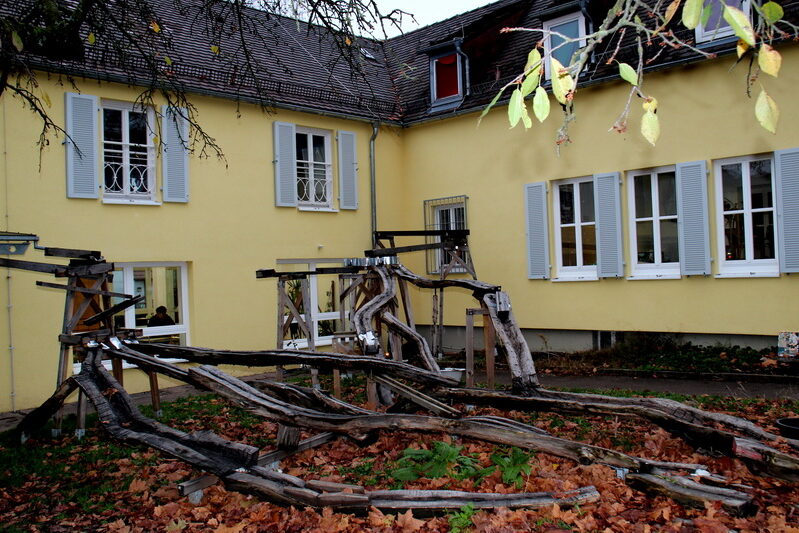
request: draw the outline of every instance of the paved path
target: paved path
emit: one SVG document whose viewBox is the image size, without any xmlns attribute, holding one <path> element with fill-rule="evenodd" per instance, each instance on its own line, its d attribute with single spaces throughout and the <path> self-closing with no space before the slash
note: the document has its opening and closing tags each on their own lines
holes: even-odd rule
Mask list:
<svg viewBox="0 0 799 533">
<path fill-rule="evenodd" d="M 655 378 L 640 378 L 621 376 L 560 376 L 541 374 L 539 379 L 544 387 L 610 390 L 614 389 L 625 390 L 666 392 L 690 395 L 699 395 L 703 394 L 738 397 L 762 397 L 772 399 L 788 399 L 799 400 L 799 384 L 769 383 L 757 382 L 753 383 L 686 380 Z M 188 395 L 199 394 L 204 392 L 188 385 L 162 389 L 162 402 L 169 402 Z M 13 428 L 28 410 L 4 413 L 0 413 L 0 433 Z M 149 392 L 131 395 L 137 405 L 150 404 Z M 66 406 L 66 414 L 73 414 L 75 410 L 75 403 Z M 269 376 L 269 374 L 257 374 L 244 379 L 254 379 Z M 501 374 L 497 379 L 501 383 L 511 381 Z M 477 382 L 484 381 L 484 377 L 477 375 Z"/>
</svg>

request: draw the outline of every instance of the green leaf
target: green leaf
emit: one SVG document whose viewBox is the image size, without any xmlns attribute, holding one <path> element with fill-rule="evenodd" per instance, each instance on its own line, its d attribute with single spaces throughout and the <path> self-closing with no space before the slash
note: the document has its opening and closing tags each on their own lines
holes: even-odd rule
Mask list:
<svg viewBox="0 0 799 533">
<path fill-rule="evenodd" d="M 483 110 L 478 120 L 478 125 L 484 117 L 497 102 L 502 95 L 505 88 L 503 87 L 495 96 L 487 106 Z"/>
<path fill-rule="evenodd" d="M 779 110 L 777 104 L 766 92 L 767 91 L 761 89 L 761 91 L 757 99 L 755 107 L 755 114 L 758 121 L 762 127 L 773 134 L 776 133 L 777 124 L 779 120 Z"/>
<path fill-rule="evenodd" d="M 210 48 L 211 52 L 217 55 L 220 53 L 220 49 L 218 45 L 211 45 Z"/>
<path fill-rule="evenodd" d="M 527 75 L 521 85 L 521 89 L 522 97 L 527 97 L 535 88 L 538 84 L 539 80 L 539 75 L 531 75 Z"/>
<path fill-rule="evenodd" d="M 769 45 L 765 43 L 762 43 L 758 54 L 758 65 L 763 72 L 774 77 L 778 76 L 781 65 L 782 58 L 779 52 Z"/>
<path fill-rule="evenodd" d="M 24 47 L 23 44 L 22 40 L 18 33 L 16 31 L 12 31 L 11 33 L 11 37 L 12 43 L 15 48 L 18 52 L 22 52 Z"/>
<path fill-rule="evenodd" d="M 90 32 L 87 36 L 87 43 L 90 45 L 94 45 L 96 42 L 96 35 L 92 32 Z"/>
<path fill-rule="evenodd" d="M 548 95 L 543 87 L 539 86 L 536 90 L 533 100 L 533 111 L 536 118 L 542 123 L 548 116 L 550 112 L 550 104 Z"/>
<path fill-rule="evenodd" d="M 754 31 L 748 15 L 739 9 L 725 4 L 724 8 L 723 17 L 733 29 L 737 36 L 751 46 L 755 46 L 756 41 Z"/>
<path fill-rule="evenodd" d="M 537 48 L 533 48 L 528 55 L 527 62 L 524 69 L 525 72 L 531 71 L 532 68 L 533 70 L 537 65 L 540 70 L 541 60 L 542 58 L 540 53 Z"/>
<path fill-rule="evenodd" d="M 705 5 L 702 11 L 701 20 L 701 26 L 706 27 L 709 21 L 712 14 L 712 1 Z"/>
<path fill-rule="evenodd" d="M 704 5 L 704 0 L 686 0 L 682 13 L 682 22 L 685 27 L 689 29 L 694 29 L 699 25 Z"/>
<path fill-rule="evenodd" d="M 620 75 L 623 79 L 629 83 L 634 86 L 639 86 L 639 79 L 638 74 L 633 67 L 626 63 L 619 63 L 619 71 Z"/>
<path fill-rule="evenodd" d="M 782 19 L 784 15 L 784 10 L 780 5 L 773 1 L 769 1 L 761 6 L 761 11 L 767 23 L 773 24 Z"/>
<path fill-rule="evenodd" d="M 643 22 L 639 16 L 639 15 L 636 14 L 634 17 L 634 21 L 636 25 L 642 26 L 644 25 Z"/>
<path fill-rule="evenodd" d="M 391 476 L 395 479 L 399 481 L 416 481 L 419 477 L 413 467 L 404 467 L 402 468 L 396 469 L 391 472 Z"/>
<path fill-rule="evenodd" d="M 164 56 L 164 60 L 167 65 L 170 66 L 174 63 L 173 62 L 172 59 L 168 56 Z"/>
<path fill-rule="evenodd" d="M 511 128 L 515 127 L 521 119 L 522 116 L 526 111 L 520 89 L 515 89 L 512 94 L 509 103 L 508 112 L 508 116 Z"/>
<path fill-rule="evenodd" d="M 574 89 L 574 82 L 568 72 L 556 58 L 552 57 L 551 60 L 551 73 L 552 91 L 556 98 L 561 104 L 566 105 L 569 98 L 569 93 Z"/>
<path fill-rule="evenodd" d="M 660 135 L 660 128 L 658 118 L 654 112 L 650 110 L 645 112 L 642 118 L 641 125 L 641 132 L 648 142 L 654 146 Z"/>
</svg>

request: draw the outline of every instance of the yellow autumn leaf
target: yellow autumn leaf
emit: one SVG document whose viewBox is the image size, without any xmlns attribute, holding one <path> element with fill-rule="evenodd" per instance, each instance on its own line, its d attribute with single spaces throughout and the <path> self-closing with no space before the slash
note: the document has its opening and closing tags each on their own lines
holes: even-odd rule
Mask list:
<svg viewBox="0 0 799 533">
<path fill-rule="evenodd" d="M 736 50 L 738 58 L 740 58 L 751 48 L 746 42 L 741 39 L 739 39 L 736 46 Z"/>
<path fill-rule="evenodd" d="M 779 120 L 779 110 L 776 102 L 765 92 L 767 91 L 761 89 L 761 91 L 756 101 L 755 110 L 755 114 L 758 121 L 762 127 L 773 134 L 776 133 L 777 124 Z"/>
<path fill-rule="evenodd" d="M 156 33 L 160 33 L 161 29 L 159 25 L 156 21 L 151 21 L 149 25 L 150 29 L 154 32 Z"/>
<path fill-rule="evenodd" d="M 558 60 L 553 56 L 550 61 L 551 69 L 551 73 L 552 91 L 559 103 L 566 105 L 568 100 L 568 96 L 574 87 L 574 81 L 571 77 L 568 72 Z"/>
<path fill-rule="evenodd" d="M 542 122 L 547 118 L 550 112 L 550 104 L 548 95 L 546 91 L 543 87 L 539 86 L 536 90 L 533 100 L 533 110 L 534 114 L 539 121 Z"/>
<path fill-rule="evenodd" d="M 522 114 L 526 112 L 524 101 L 520 89 L 515 89 L 511 95 L 508 108 L 508 117 L 511 128 L 514 128 L 522 118 Z"/>
<path fill-rule="evenodd" d="M 48 108 L 52 107 L 52 103 L 48 93 L 46 91 L 42 91 L 41 96 L 42 99 L 45 104 Z"/>
<path fill-rule="evenodd" d="M 681 0 L 673 0 L 666 10 L 665 15 L 665 19 L 664 26 L 669 23 L 674 16 L 681 3 Z"/>
<path fill-rule="evenodd" d="M 652 97 L 648 97 L 643 102 L 642 106 L 645 111 L 650 111 L 654 112 L 657 110 L 658 102 L 656 98 Z"/>
<path fill-rule="evenodd" d="M 641 133 L 648 142 L 654 146 L 660 135 L 660 129 L 658 117 L 652 110 L 645 112 L 642 118 L 641 125 Z"/>
<path fill-rule="evenodd" d="M 758 55 L 758 65 L 763 72 L 774 77 L 778 76 L 781 65 L 781 61 L 782 59 L 781 54 L 768 44 L 762 42 Z"/>
<path fill-rule="evenodd" d="M 751 46 L 755 46 L 756 40 L 754 32 L 749 16 L 741 10 L 729 5 L 724 5 L 723 17 L 734 31 L 737 36 Z"/>
<path fill-rule="evenodd" d="M 173 64 L 173 60 L 168 56 L 164 56 L 164 60 L 167 65 L 170 66 Z"/>
<path fill-rule="evenodd" d="M 529 53 L 528 56 L 524 71 L 527 72 L 534 68 L 537 70 L 540 69 L 541 61 L 542 58 L 540 53 L 537 48 L 533 48 Z"/>
<path fill-rule="evenodd" d="M 704 0 L 686 0 L 682 13 L 682 22 L 685 27 L 689 29 L 695 29 L 699 24 L 703 10 Z"/>
<path fill-rule="evenodd" d="M 89 45 L 94 45 L 96 42 L 96 35 L 92 32 L 90 32 L 87 36 L 87 41 Z"/>
<path fill-rule="evenodd" d="M 211 52 L 218 55 L 220 53 L 220 49 L 219 46 L 215 45 L 211 45 L 210 48 Z"/>
</svg>

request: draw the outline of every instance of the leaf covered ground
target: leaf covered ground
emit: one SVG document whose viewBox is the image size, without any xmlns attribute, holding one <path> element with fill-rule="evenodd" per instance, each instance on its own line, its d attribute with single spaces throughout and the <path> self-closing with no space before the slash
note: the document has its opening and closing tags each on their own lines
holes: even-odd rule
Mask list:
<svg viewBox="0 0 799 533">
<path fill-rule="evenodd" d="M 651 497 L 628 487 L 611 468 L 597 465 L 583 466 L 557 457 L 438 434 L 383 432 L 367 447 L 342 438 L 282 461 L 283 471 L 308 479 L 320 479 L 364 485 L 368 490 L 401 488 L 465 490 L 483 492 L 561 492 L 592 484 L 601 492 L 599 502 L 572 509 L 555 507 L 538 510 L 475 510 L 467 507 L 447 514 L 384 513 L 375 509 L 361 516 L 324 510 L 285 508 L 215 486 L 206 490 L 199 504 L 178 495 L 176 484 L 201 474 L 188 465 L 145 448 L 118 443 L 94 428 L 80 442 L 71 436 L 52 438 L 45 430 L 21 447 L 4 434 L 0 439 L 0 531 L 104 531 L 131 532 L 164 531 L 269 532 L 320 531 L 440 532 L 451 531 L 632 532 L 799 532 L 799 485 L 753 476 L 739 461 L 702 456 L 664 431 L 636 420 L 605 417 L 565 417 L 552 414 L 482 409 L 477 413 L 505 416 L 536 425 L 557 435 L 647 457 L 707 464 L 713 472 L 725 475 L 731 482 L 750 485 L 759 511 L 750 517 L 732 517 L 718 505 L 692 510 L 663 497 Z M 188 397 L 165 406 L 162 421 L 185 431 L 210 429 L 225 437 L 269 450 L 273 448 L 277 427 L 213 395 Z M 775 418 L 799 414 L 799 402 L 701 397 L 678 398 L 702 408 L 736 414 L 772 429 Z"/>
</svg>

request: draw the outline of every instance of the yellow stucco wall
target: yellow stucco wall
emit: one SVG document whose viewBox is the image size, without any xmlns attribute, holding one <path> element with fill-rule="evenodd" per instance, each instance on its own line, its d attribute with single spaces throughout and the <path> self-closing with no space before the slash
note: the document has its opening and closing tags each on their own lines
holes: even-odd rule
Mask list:
<svg viewBox="0 0 799 533">
<path fill-rule="evenodd" d="M 776 136 L 761 129 L 754 117 L 754 102 L 744 92 L 745 71 L 741 68 L 728 72 L 734 60 L 727 58 L 645 75 L 644 91 L 658 98 L 662 135 L 654 148 L 639 135 L 640 99 L 633 100 L 629 132 L 622 134 L 607 132 L 624 106 L 629 86 L 619 81 L 579 90 L 576 97 L 577 120 L 570 127 L 573 144 L 562 148 L 559 157 L 554 148 L 555 133 L 560 123 L 553 98 L 553 117 L 526 133 L 520 125 L 509 131 L 505 105 L 489 113 L 477 128 L 477 113 L 412 127 L 405 132 L 406 170 L 407 226 L 421 227 L 423 200 L 462 194 L 467 195 L 471 251 L 480 279 L 501 284 L 510 295 L 518 321 L 524 328 L 596 330 L 623 330 L 776 335 L 778 331 L 799 329 L 794 294 L 799 285 L 796 275 L 757 279 L 684 278 L 676 280 L 648 280 L 604 279 L 597 281 L 561 282 L 527 279 L 523 185 L 534 182 L 559 180 L 615 171 L 622 172 L 703 159 L 707 161 L 712 176 L 712 160 L 799 147 L 799 124 L 793 119 L 799 110 L 794 88 L 799 84 L 798 52 L 795 48 L 782 48 L 785 66 L 778 80 L 764 76 L 762 82 L 780 106 L 782 117 Z M 450 299 L 446 313 L 447 324 L 463 324 L 463 305 L 472 305 L 468 298 Z M 622 189 L 622 217 L 625 260 L 629 274 L 627 182 Z M 713 179 L 709 179 L 711 254 L 717 256 Z M 549 196 L 550 257 L 555 265 L 552 205 L 552 192 Z M 431 314 L 426 305 L 417 308 L 417 319 Z M 410 264 L 414 269 L 424 268 L 420 253 Z"/>
<path fill-rule="evenodd" d="M 46 246 L 99 250 L 112 262 L 183 261 L 188 263 L 190 338 L 192 345 L 236 349 L 273 349 L 275 332 L 276 281 L 255 279 L 255 269 L 276 267 L 277 259 L 296 258 L 359 257 L 370 244 L 369 139 L 373 131 L 369 123 L 284 111 L 267 114 L 255 105 L 236 106 L 232 101 L 199 96 L 191 97 L 203 125 L 223 149 L 227 160 L 190 158 L 190 200 L 187 204 L 167 203 L 158 206 L 108 205 L 99 200 L 65 198 L 65 153 L 61 138 L 52 138 L 41 154 L 35 144 L 41 123 L 18 102 L 7 95 L 0 98 L 3 158 L 0 162 L 0 207 L 4 230 L 35 233 Z M 336 130 L 356 131 L 359 174 L 359 210 L 315 213 L 274 206 L 274 184 L 272 123 L 274 119 L 332 131 L 333 197 L 338 198 Z M 64 303 L 64 292 L 35 287 L 35 280 L 55 281 L 49 276 L 11 269 L 10 276 L 15 409 L 36 405 L 52 392 L 56 378 L 58 343 Z M 400 135 L 391 128 L 381 128 L 377 143 L 381 177 L 388 185 L 379 189 L 384 198 L 397 198 L 401 191 Z M 8 329 L 9 315 L 5 310 L 9 284 L 0 281 L 0 412 L 11 409 L 11 367 Z M 79 79 L 79 91 L 114 100 L 133 101 L 137 94 L 133 88 Z M 65 89 L 42 74 L 42 88 L 52 99 L 51 116 L 63 126 Z M 31 248 L 22 259 L 52 261 Z M 145 380 L 132 377 L 131 390 L 142 389 Z M 156 164 L 160 176 L 160 156 Z"/>
</svg>

